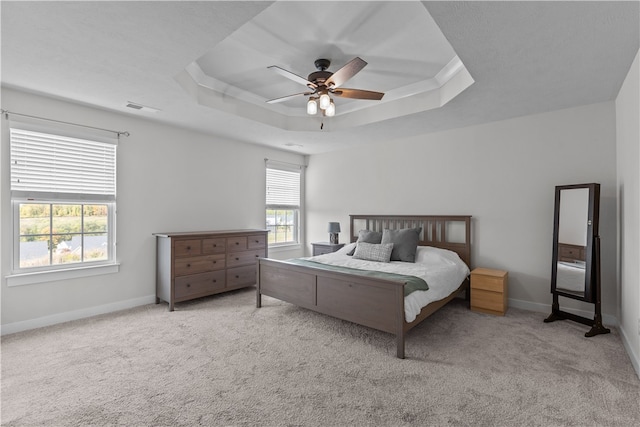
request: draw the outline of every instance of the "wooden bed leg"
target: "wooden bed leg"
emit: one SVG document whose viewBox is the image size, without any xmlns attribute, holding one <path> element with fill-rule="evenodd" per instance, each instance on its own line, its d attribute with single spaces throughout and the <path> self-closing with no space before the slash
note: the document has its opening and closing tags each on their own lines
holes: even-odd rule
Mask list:
<svg viewBox="0 0 640 427">
<path fill-rule="evenodd" d="M 397 350 L 397 358 L 404 359 L 405 357 L 404 352 L 405 348 L 404 343 L 404 334 L 400 334 L 396 336 Z"/>
<path fill-rule="evenodd" d="M 405 359 L 404 330 L 405 317 L 404 302 L 404 287 L 396 287 L 396 307 L 399 307 L 396 316 L 396 325 L 397 323 L 396 334 L 397 357 L 401 359 Z"/>
<path fill-rule="evenodd" d="M 257 262 L 256 277 L 256 308 L 261 308 L 261 302 L 260 281 L 260 262 L 259 258 Z"/>
</svg>

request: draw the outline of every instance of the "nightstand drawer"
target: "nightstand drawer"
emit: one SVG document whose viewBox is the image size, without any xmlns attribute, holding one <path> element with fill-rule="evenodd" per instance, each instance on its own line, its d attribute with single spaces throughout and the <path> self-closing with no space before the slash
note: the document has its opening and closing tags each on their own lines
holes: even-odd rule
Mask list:
<svg viewBox="0 0 640 427">
<path fill-rule="evenodd" d="M 336 244 L 325 242 L 321 242 L 317 243 L 312 243 L 312 254 L 313 256 L 326 254 L 335 252 L 345 246 L 345 244 Z"/>
<path fill-rule="evenodd" d="M 472 296 L 471 309 L 474 310 L 484 312 L 488 312 L 492 314 L 503 314 L 506 310 L 506 299 L 503 293 L 494 292 L 477 289 L 472 289 Z"/>
<path fill-rule="evenodd" d="M 502 293 L 503 291 L 504 282 L 503 278 L 495 277 L 483 276 L 479 276 L 475 275 L 472 284 L 472 289 L 476 289 Z"/>
</svg>

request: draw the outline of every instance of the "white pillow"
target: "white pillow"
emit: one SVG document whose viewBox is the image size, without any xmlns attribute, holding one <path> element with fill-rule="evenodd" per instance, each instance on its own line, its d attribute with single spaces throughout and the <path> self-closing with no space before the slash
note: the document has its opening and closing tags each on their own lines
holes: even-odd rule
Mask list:
<svg viewBox="0 0 640 427">
<path fill-rule="evenodd" d="M 350 252 L 355 249 L 356 245 L 356 243 L 355 242 L 346 245 L 334 253 L 339 254 L 346 254 Z"/>
<path fill-rule="evenodd" d="M 375 244 L 361 242 L 357 244 L 353 257 L 355 259 L 359 259 L 366 260 L 389 263 L 394 244 L 393 243 Z"/>
<path fill-rule="evenodd" d="M 452 265 L 456 264 L 461 261 L 457 253 L 449 250 L 428 246 L 420 246 L 417 248 L 415 262 L 418 263 L 424 263 L 433 264 L 437 262 Z"/>
</svg>

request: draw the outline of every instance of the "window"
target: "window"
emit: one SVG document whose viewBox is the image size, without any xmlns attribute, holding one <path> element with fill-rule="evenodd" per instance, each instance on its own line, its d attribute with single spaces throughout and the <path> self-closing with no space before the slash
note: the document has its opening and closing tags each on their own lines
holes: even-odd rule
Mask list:
<svg viewBox="0 0 640 427">
<path fill-rule="evenodd" d="M 266 227 L 269 231 L 269 245 L 273 247 L 296 244 L 300 243 L 301 190 L 302 172 L 302 166 L 290 165 L 267 161 L 266 170 Z"/>
<path fill-rule="evenodd" d="M 17 127 L 12 124 L 10 131 L 11 171 L 11 195 L 13 210 L 14 242 L 13 259 L 13 272 L 18 274 L 67 270 L 73 267 L 115 265 L 115 206 L 116 184 L 116 140 L 90 140 L 30 130 L 28 125 Z"/>
</svg>

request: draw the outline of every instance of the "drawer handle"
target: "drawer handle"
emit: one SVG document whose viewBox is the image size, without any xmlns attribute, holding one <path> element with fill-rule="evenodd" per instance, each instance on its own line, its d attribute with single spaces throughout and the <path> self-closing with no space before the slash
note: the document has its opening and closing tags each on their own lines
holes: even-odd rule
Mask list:
<svg viewBox="0 0 640 427">
<path fill-rule="evenodd" d="M 238 279 L 239 277 L 239 275 L 236 275 L 235 278 Z"/>
<path fill-rule="evenodd" d="M 188 250 L 191 250 L 191 247 L 189 246 L 188 245 L 186 249 Z"/>
<path fill-rule="evenodd" d="M 185 266 L 190 267 L 191 267 L 191 264 L 188 264 Z"/>
<path fill-rule="evenodd" d="M 188 282 L 186 286 L 189 287 L 191 286 Z"/>
<path fill-rule="evenodd" d="M 239 260 L 238 256 L 237 258 L 236 256 L 235 260 Z"/>
<path fill-rule="evenodd" d="M 213 279 L 212 282 L 215 283 L 218 281 L 215 279 Z"/>
<path fill-rule="evenodd" d="M 215 261 L 212 261 L 213 264 L 216 264 L 217 261 L 213 260 Z"/>
<path fill-rule="evenodd" d="M 235 242 L 236 245 L 239 245 L 239 242 Z"/>
<path fill-rule="evenodd" d="M 259 243 L 259 240 L 255 240 L 255 243 Z"/>
<path fill-rule="evenodd" d="M 257 258 L 261 255 L 256 254 L 255 257 Z"/>
</svg>

